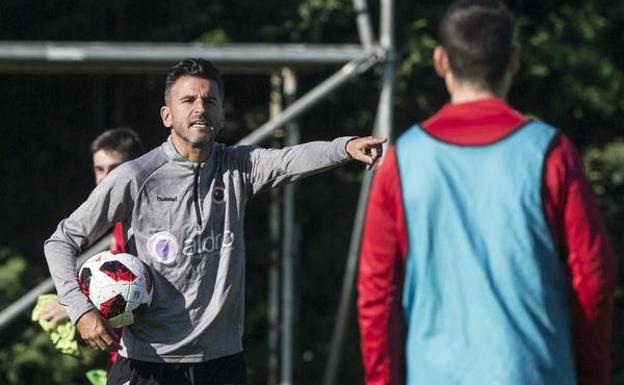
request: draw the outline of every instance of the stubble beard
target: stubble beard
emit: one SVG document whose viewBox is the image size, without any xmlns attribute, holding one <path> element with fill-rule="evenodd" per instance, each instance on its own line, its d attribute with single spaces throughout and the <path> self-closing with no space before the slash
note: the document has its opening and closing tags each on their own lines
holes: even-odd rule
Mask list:
<svg viewBox="0 0 624 385">
<path fill-rule="evenodd" d="M 211 127 L 208 133 L 199 137 L 194 137 L 190 131 L 190 127 L 184 127 L 180 128 L 176 127 L 174 130 L 178 137 L 183 141 L 189 144 L 192 148 L 197 149 L 206 149 L 211 147 L 214 142 L 215 138 L 215 128 Z"/>
</svg>

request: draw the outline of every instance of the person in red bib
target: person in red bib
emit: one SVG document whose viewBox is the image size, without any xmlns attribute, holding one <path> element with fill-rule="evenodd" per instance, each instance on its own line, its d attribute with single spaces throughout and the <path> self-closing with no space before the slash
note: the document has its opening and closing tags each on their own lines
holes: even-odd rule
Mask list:
<svg viewBox="0 0 624 385">
<path fill-rule="evenodd" d="M 96 138 L 90 145 L 90 151 L 92 156 L 95 184 L 97 185 L 113 170 L 121 164 L 129 160 L 135 159 L 145 152 L 144 147 L 137 133 L 131 129 L 123 128 L 118 128 L 105 131 Z M 57 300 L 48 302 L 42 311 L 41 318 L 47 322 L 58 323 L 69 319 L 67 312 L 64 307 Z M 123 227 L 121 223 L 116 223 L 113 228 L 113 236 L 110 247 L 110 251 L 115 254 L 126 252 L 125 235 Z M 108 367 L 110 367 L 117 357 L 117 351 L 110 351 L 108 359 Z M 118 335 L 122 334 L 120 329 L 116 331 Z"/>
<path fill-rule="evenodd" d="M 505 98 L 518 64 L 518 51 L 512 44 L 513 16 L 503 4 L 494 0 L 459 0 L 449 7 L 439 27 L 440 43 L 433 55 L 435 71 L 445 82 L 451 100 L 433 116 L 405 132 L 389 150 L 374 179 L 370 193 L 360 255 L 357 303 L 366 385 L 475 384 L 560 384 L 605 385 L 609 383 L 612 302 L 616 269 L 612 247 L 577 150 L 568 137 L 547 124 L 530 119 L 510 106 Z"/>
</svg>

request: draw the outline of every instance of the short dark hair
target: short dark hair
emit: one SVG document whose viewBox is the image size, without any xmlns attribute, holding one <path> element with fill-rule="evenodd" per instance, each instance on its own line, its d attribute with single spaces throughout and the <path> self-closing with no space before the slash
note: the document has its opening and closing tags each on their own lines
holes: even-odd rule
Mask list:
<svg viewBox="0 0 624 385">
<path fill-rule="evenodd" d="M 513 48 L 513 31 L 514 17 L 507 7 L 498 0 L 460 0 L 453 3 L 446 12 L 439 26 L 439 34 L 440 44 L 447 53 L 451 70 L 458 79 L 493 89 L 497 88 L 505 74 Z"/>
<path fill-rule="evenodd" d="M 165 103 L 167 103 L 169 99 L 172 87 L 179 78 L 183 76 L 193 76 L 213 81 L 217 84 L 220 97 L 223 101 L 224 91 L 221 76 L 219 71 L 213 63 L 208 60 L 197 58 L 189 58 L 179 62 L 170 69 L 166 74 L 164 96 Z"/>
<path fill-rule="evenodd" d="M 138 135 L 134 130 L 127 128 L 117 128 L 108 130 L 99 135 L 91 144 L 90 148 L 91 154 L 93 154 L 101 150 L 109 152 L 115 152 L 121 155 L 124 161 L 130 160 L 141 156 L 145 151 L 144 147 Z"/>
</svg>

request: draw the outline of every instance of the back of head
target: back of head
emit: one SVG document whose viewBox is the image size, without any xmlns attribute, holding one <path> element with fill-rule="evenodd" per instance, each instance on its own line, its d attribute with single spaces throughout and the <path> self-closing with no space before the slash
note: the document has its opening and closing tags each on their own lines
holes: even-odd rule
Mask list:
<svg viewBox="0 0 624 385">
<path fill-rule="evenodd" d="M 91 144 L 90 148 L 91 154 L 93 154 L 101 150 L 108 152 L 115 152 L 121 155 L 124 161 L 130 160 L 141 156 L 145 151 L 144 147 L 137 133 L 133 130 L 126 128 L 118 128 L 109 130 L 108 130 L 99 135 Z"/>
<path fill-rule="evenodd" d="M 509 63 L 513 48 L 513 16 L 506 6 L 498 0 L 460 0 L 453 3 L 446 12 L 439 26 L 439 34 L 440 44 L 446 52 L 449 58 L 449 66 L 455 77 L 460 81 L 467 82 L 479 87 L 495 91 L 503 79 Z"/>
<path fill-rule="evenodd" d="M 183 76 L 193 76 L 213 81 L 217 84 L 220 97 L 223 101 L 224 91 L 221 76 L 219 71 L 213 63 L 207 60 L 198 58 L 193 58 L 189 59 L 184 59 L 171 68 L 166 74 L 165 83 L 164 100 L 166 105 L 168 102 L 172 87 L 179 78 Z"/>
</svg>

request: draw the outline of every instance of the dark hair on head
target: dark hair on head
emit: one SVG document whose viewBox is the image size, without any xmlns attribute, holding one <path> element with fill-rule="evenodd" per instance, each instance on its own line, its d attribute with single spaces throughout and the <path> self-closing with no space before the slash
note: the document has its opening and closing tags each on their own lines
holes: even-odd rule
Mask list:
<svg viewBox="0 0 624 385">
<path fill-rule="evenodd" d="M 223 101 L 224 91 L 221 76 L 219 71 L 213 63 L 207 60 L 198 58 L 191 58 L 182 60 L 172 67 L 166 74 L 164 96 L 165 104 L 169 101 L 171 90 L 177 79 L 183 76 L 193 76 L 213 81 L 217 84 L 220 97 Z"/>
<path fill-rule="evenodd" d="M 512 14 L 504 4 L 497 0 L 460 0 L 453 3 L 446 12 L 439 26 L 439 34 L 440 44 L 448 54 L 450 67 L 454 75 L 461 81 L 466 81 L 493 90 L 497 88 L 505 74 L 513 48 L 513 27 L 514 19 Z"/>
<path fill-rule="evenodd" d="M 99 135 L 91 144 L 90 148 L 91 154 L 93 154 L 101 150 L 108 152 L 115 152 L 121 155 L 124 161 L 130 160 L 141 156 L 145 151 L 144 147 L 138 135 L 134 130 L 127 128 L 118 128 L 114 129 L 108 130 Z"/>
</svg>

